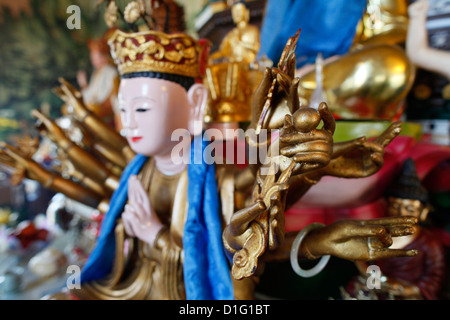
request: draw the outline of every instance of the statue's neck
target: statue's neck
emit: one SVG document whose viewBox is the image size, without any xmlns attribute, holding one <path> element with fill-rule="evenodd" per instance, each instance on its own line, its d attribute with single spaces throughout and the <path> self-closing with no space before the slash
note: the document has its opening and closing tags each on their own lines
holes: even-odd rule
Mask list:
<svg viewBox="0 0 450 320">
<path fill-rule="evenodd" d="M 184 163 L 175 163 L 172 158 L 170 152 L 169 154 L 163 155 L 159 155 L 154 157 L 156 167 L 159 171 L 165 175 L 170 176 L 172 176 L 181 173 L 186 168 L 186 164 Z"/>
<path fill-rule="evenodd" d="M 172 148 L 167 152 L 162 154 L 154 155 L 153 158 L 155 162 L 156 168 L 162 173 L 167 176 L 172 176 L 180 173 L 185 169 L 187 165 L 185 159 L 182 159 L 175 154 L 176 159 L 172 153 Z M 183 149 L 186 153 L 190 148 L 191 143 L 190 139 L 184 139 L 179 143 L 183 145 Z M 185 156 L 187 155 L 182 155 Z"/>
<path fill-rule="evenodd" d="M 241 30 L 246 28 L 248 24 L 248 22 L 244 20 L 242 21 L 241 21 L 237 24 L 237 28 Z"/>
</svg>

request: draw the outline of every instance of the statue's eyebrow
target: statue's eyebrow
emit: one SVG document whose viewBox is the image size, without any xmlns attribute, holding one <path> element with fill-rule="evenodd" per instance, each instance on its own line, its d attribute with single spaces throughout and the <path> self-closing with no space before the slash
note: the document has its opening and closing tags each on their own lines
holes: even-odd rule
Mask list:
<svg viewBox="0 0 450 320">
<path fill-rule="evenodd" d="M 138 97 L 134 97 L 131 99 L 132 101 L 142 99 L 149 100 L 153 102 L 156 102 L 156 100 L 150 97 L 146 96 L 136 96 Z"/>
</svg>

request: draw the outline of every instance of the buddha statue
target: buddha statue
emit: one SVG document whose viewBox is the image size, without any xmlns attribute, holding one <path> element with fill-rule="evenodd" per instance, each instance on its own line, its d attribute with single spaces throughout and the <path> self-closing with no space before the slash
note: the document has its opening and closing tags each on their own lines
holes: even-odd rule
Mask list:
<svg viewBox="0 0 450 320">
<path fill-rule="evenodd" d="M 109 48 L 104 38 L 92 39 L 88 41 L 91 63 L 94 69 L 89 81 L 85 71 L 81 69 L 77 74 L 77 81 L 82 93 L 84 101 L 88 108 L 98 116 L 105 122 L 115 127 L 120 131 L 120 122 L 116 116 L 117 112 L 114 108 L 116 103 L 118 83 L 118 74 L 116 69 L 112 64 L 109 52 Z"/>
<path fill-rule="evenodd" d="M 249 24 L 250 16 L 250 12 L 245 1 L 236 1 L 231 8 L 232 19 L 236 26 L 229 32 L 226 35 L 222 41 L 218 51 L 210 55 L 209 60 L 212 61 L 222 59 L 232 62 L 241 62 L 250 63 L 256 60 L 260 42 L 260 36 L 259 29 L 255 26 Z"/>
<path fill-rule="evenodd" d="M 416 299 L 435 300 L 439 299 L 446 274 L 446 267 L 444 249 L 441 242 L 425 224 L 429 210 L 428 192 L 422 185 L 418 177 L 414 161 L 409 157 L 403 164 L 402 170 L 385 192 L 385 196 L 387 204 L 387 216 L 397 217 L 406 216 L 414 216 L 420 222 L 415 226 L 416 230 L 414 234 L 394 239 L 392 247 L 397 249 L 414 248 L 419 249 L 419 254 L 409 259 L 396 258 L 370 262 L 381 269 L 381 275 L 385 277 L 382 288 L 396 299 Z M 359 269 L 364 270 L 368 267 L 364 262 L 359 262 Z"/>
<path fill-rule="evenodd" d="M 205 122 L 215 127 L 232 127 L 237 128 L 239 122 L 249 122 L 251 117 L 251 98 L 257 86 L 261 81 L 264 69 L 257 60 L 257 55 L 260 45 L 260 33 L 257 27 L 249 24 L 250 12 L 245 1 L 236 1 L 231 8 L 231 14 L 235 27 L 225 35 L 218 50 L 210 55 L 205 77 L 205 83 L 209 92 L 209 99 L 207 109 L 205 113 Z"/>
</svg>

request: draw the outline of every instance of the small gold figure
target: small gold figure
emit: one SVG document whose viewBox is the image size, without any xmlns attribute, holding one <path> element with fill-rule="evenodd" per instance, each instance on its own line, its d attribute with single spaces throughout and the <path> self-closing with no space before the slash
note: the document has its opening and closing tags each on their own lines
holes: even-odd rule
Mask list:
<svg viewBox="0 0 450 320">
<path fill-rule="evenodd" d="M 208 107 L 206 111 L 205 120 L 206 123 L 229 123 L 246 122 L 250 121 L 251 115 L 251 99 L 254 91 L 261 80 L 263 72 L 261 72 L 257 60 L 257 56 L 260 45 L 260 33 L 257 27 L 249 24 L 249 16 L 250 12 L 244 1 L 237 1 L 231 8 L 232 17 L 236 27 L 229 32 L 222 41 L 219 50 L 210 55 L 205 81 L 207 87 L 210 93 L 210 97 Z"/>
</svg>

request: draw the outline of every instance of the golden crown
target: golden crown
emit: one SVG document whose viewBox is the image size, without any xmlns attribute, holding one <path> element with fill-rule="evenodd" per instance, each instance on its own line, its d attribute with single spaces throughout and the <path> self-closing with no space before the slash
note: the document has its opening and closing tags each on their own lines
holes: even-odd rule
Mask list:
<svg viewBox="0 0 450 320">
<path fill-rule="evenodd" d="M 151 30 L 131 33 L 127 33 L 117 29 L 110 38 L 108 42 L 111 48 L 111 54 L 116 64 L 121 75 L 138 72 L 158 72 L 174 74 L 195 78 L 203 77 L 209 46 L 208 41 L 197 40 L 186 34 L 181 33 L 171 34 Z"/>
</svg>

